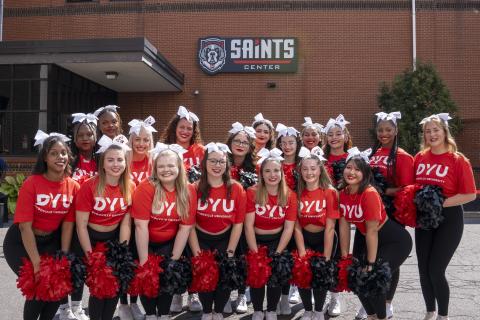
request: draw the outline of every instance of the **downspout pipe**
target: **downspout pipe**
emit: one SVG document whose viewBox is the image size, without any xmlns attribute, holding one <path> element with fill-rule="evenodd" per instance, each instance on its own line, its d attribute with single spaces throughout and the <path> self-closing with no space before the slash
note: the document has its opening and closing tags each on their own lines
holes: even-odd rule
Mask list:
<svg viewBox="0 0 480 320">
<path fill-rule="evenodd" d="M 413 71 L 417 70 L 416 69 L 417 56 L 416 49 L 416 4 L 415 0 L 412 0 L 412 47 L 412 57 Z"/>
<path fill-rule="evenodd" d="M 3 12 L 4 4 L 4 0 L 0 0 L 0 41 L 3 41 Z"/>
</svg>

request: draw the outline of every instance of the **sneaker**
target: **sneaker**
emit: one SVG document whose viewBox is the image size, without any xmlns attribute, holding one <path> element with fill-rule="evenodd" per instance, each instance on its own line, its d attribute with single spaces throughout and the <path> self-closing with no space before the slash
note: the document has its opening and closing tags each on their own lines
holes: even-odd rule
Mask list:
<svg viewBox="0 0 480 320">
<path fill-rule="evenodd" d="M 145 317 L 144 313 L 141 311 L 139 305 L 136 303 L 131 303 L 130 306 L 131 312 L 134 320 L 143 320 Z"/>
<path fill-rule="evenodd" d="M 300 303 L 300 297 L 298 289 L 296 286 L 291 286 L 289 292 L 289 302 L 292 304 L 296 304 Z"/>
<path fill-rule="evenodd" d="M 263 311 L 254 311 L 254 313 L 252 315 L 252 320 L 263 320 L 265 315 Z"/>
<path fill-rule="evenodd" d="M 131 310 L 129 305 L 121 304 L 117 307 L 117 314 L 120 319 L 121 320 L 134 320 L 133 317 Z"/>
<path fill-rule="evenodd" d="M 247 304 L 251 302 L 250 289 L 251 288 L 247 287 L 245 293 L 246 300 Z"/>
<path fill-rule="evenodd" d="M 62 320 L 76 320 L 76 318 L 71 309 L 70 306 L 66 305 L 68 306 L 61 308 L 59 308 L 59 319 Z"/>
<path fill-rule="evenodd" d="M 422 320 L 432 320 L 436 319 L 436 311 L 432 311 L 434 312 L 428 312 L 426 313 L 424 319 Z"/>
<path fill-rule="evenodd" d="M 393 310 L 393 305 L 390 303 L 386 303 L 386 313 L 387 319 L 388 319 L 392 318 L 394 313 Z"/>
<path fill-rule="evenodd" d="M 276 314 L 279 315 L 289 315 L 291 314 L 291 310 L 289 302 L 288 295 L 281 295 L 281 297 L 279 303 L 278 302 L 277 307 Z"/>
<path fill-rule="evenodd" d="M 213 313 L 212 320 L 223 320 L 224 318 L 222 313 Z"/>
<path fill-rule="evenodd" d="M 448 316 L 444 316 L 438 315 L 436 319 L 439 320 L 449 320 L 449 317 Z"/>
<path fill-rule="evenodd" d="M 146 315 L 145 318 L 145 320 L 158 320 L 159 318 L 155 315 Z"/>
<path fill-rule="evenodd" d="M 302 316 L 301 319 L 302 320 L 312 320 L 313 318 L 313 312 L 311 311 L 305 311 Z"/>
<path fill-rule="evenodd" d="M 175 294 L 174 296 L 173 294 L 172 302 L 170 308 L 170 312 L 174 313 L 178 313 L 182 312 L 183 309 L 182 306 L 183 299 L 181 294 Z"/>
<path fill-rule="evenodd" d="M 239 313 L 245 313 L 248 311 L 247 300 L 246 295 L 244 294 L 239 294 L 236 301 L 236 312 Z"/>
<path fill-rule="evenodd" d="M 362 305 L 361 307 L 358 311 L 355 317 L 356 320 L 362 320 L 367 319 L 367 315 L 366 311 Z"/>
<path fill-rule="evenodd" d="M 205 313 L 203 314 L 202 315 L 201 320 L 213 320 L 213 313 Z"/>
<path fill-rule="evenodd" d="M 80 304 L 79 306 L 74 306 L 72 307 L 72 311 L 74 315 L 74 317 L 78 320 L 89 320 L 89 318 L 85 313 L 85 312 Z"/>
<path fill-rule="evenodd" d="M 277 320 L 277 313 L 273 311 L 269 311 L 271 312 L 266 312 L 266 314 L 265 319 L 268 320 Z"/>
<path fill-rule="evenodd" d="M 331 296 L 330 301 L 328 307 L 328 314 L 333 317 L 339 316 L 341 313 L 341 305 L 339 293 L 331 293 Z"/>
<path fill-rule="evenodd" d="M 189 311 L 194 312 L 198 312 L 202 311 L 202 305 L 199 299 L 198 293 L 192 293 L 194 294 L 189 294 L 188 297 L 187 302 Z"/>
<path fill-rule="evenodd" d="M 224 307 L 223 312 L 229 314 L 233 313 L 232 306 L 230 298 L 226 303 Z M 215 315 L 214 313 L 214 317 L 215 319 Z"/>
<path fill-rule="evenodd" d="M 323 312 L 315 311 L 314 312 L 314 316 L 313 314 L 312 320 L 325 320 L 325 317 Z"/>
<path fill-rule="evenodd" d="M 168 315 L 162 315 L 156 319 L 160 320 L 169 320 L 172 318 Z"/>
</svg>

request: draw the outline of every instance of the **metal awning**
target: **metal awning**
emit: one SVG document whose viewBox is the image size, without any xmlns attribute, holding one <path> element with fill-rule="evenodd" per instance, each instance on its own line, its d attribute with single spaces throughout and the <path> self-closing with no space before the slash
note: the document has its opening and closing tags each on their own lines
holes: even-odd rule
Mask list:
<svg viewBox="0 0 480 320">
<path fill-rule="evenodd" d="M 118 92 L 175 92 L 182 91 L 184 82 L 184 75 L 180 72 L 160 54 L 154 46 L 145 38 L 122 38 L 118 39 L 90 39 L 68 40 L 22 41 L 8 41 L 0 42 L 0 64 L 56 64 L 92 81 Z M 107 71 L 119 74 L 115 80 L 108 80 L 106 76 Z"/>
</svg>

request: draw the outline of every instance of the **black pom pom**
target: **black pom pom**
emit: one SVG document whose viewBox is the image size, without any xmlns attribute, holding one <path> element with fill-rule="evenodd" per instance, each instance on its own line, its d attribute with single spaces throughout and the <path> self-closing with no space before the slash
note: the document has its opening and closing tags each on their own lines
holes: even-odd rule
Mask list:
<svg viewBox="0 0 480 320">
<path fill-rule="evenodd" d="M 244 257 L 228 257 L 227 254 L 217 254 L 217 261 L 219 268 L 220 276 L 219 278 L 218 287 L 225 290 L 236 290 L 244 286 L 246 278 L 247 273 L 246 264 Z"/>
<path fill-rule="evenodd" d="M 166 259 L 162 262 L 161 266 L 164 271 L 161 275 L 160 286 L 160 290 L 171 295 L 176 294 L 180 294 L 186 291 L 190 284 L 192 280 L 192 271 L 190 263 L 186 258 L 182 257 L 178 260 Z"/>
<path fill-rule="evenodd" d="M 294 262 L 291 253 L 285 250 L 281 254 L 277 254 L 271 253 L 270 255 L 272 259 L 270 264 L 272 269 L 271 270 L 271 275 L 268 281 L 267 285 L 273 287 L 282 287 L 288 285 L 290 281 L 292 275 L 292 271 Z"/>
<path fill-rule="evenodd" d="M 443 213 L 443 203 L 445 199 L 442 192 L 442 188 L 438 186 L 430 185 L 426 185 L 417 192 L 414 199 L 417 209 L 417 226 L 422 229 L 427 230 L 436 229 L 444 219 Z"/>
<path fill-rule="evenodd" d="M 386 190 L 386 189 L 390 187 L 389 184 L 384 176 L 383 176 L 378 167 L 376 167 L 372 169 L 373 177 L 373 183 L 376 188 L 379 192 L 386 211 L 389 217 L 392 218 L 395 211 L 395 208 L 393 203 L 394 197 L 389 196 L 385 194 Z"/>
<path fill-rule="evenodd" d="M 339 159 L 341 160 L 334 161 L 332 164 L 333 173 L 334 183 L 339 184 L 343 177 L 343 172 L 345 168 L 346 164 L 346 160 L 344 159 Z"/>
<path fill-rule="evenodd" d="M 246 189 L 256 184 L 257 184 L 258 180 L 257 174 L 253 172 L 247 172 L 242 169 L 240 170 L 239 171 L 239 180 L 242 185 L 244 189 Z"/>
<path fill-rule="evenodd" d="M 127 241 L 120 243 L 116 240 L 111 240 L 107 242 L 108 249 L 106 253 L 107 261 L 108 266 L 112 267 L 114 275 L 119 279 L 120 288 L 119 294 L 126 294 L 130 284 L 135 275 L 134 271 L 136 266 L 134 262 L 133 256 L 128 245 Z"/>
<path fill-rule="evenodd" d="M 72 284 L 75 290 L 81 288 L 83 288 L 87 272 L 86 266 L 83 261 L 83 260 L 73 253 L 64 253 L 63 251 L 59 251 L 55 254 L 57 259 L 61 258 L 62 256 L 66 256 L 70 263 L 70 268 Z"/>
<path fill-rule="evenodd" d="M 190 183 L 194 183 L 196 181 L 200 179 L 201 175 L 201 171 L 199 166 L 197 165 L 193 166 L 191 166 L 187 173 L 188 180 Z"/>
<path fill-rule="evenodd" d="M 358 260 L 354 259 L 352 264 L 349 268 L 348 280 L 350 289 L 357 295 L 363 297 L 372 297 L 386 294 L 390 287 L 391 279 L 391 271 L 388 263 L 379 259 L 375 262 L 370 271 L 366 271 L 366 264 L 362 263 Z"/>
<path fill-rule="evenodd" d="M 321 256 L 312 256 L 310 262 L 313 277 L 311 285 L 312 289 L 321 289 L 328 290 L 332 291 L 337 285 L 338 269 L 336 262 L 332 260 L 326 261 L 325 257 Z"/>
</svg>

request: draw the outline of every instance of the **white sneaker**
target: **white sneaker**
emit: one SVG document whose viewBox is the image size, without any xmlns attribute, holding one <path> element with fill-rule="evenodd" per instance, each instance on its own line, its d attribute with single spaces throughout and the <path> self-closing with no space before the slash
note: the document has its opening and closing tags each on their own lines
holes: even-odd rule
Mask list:
<svg viewBox="0 0 480 320">
<path fill-rule="evenodd" d="M 59 319 L 62 320 L 76 320 L 76 318 L 71 309 L 70 306 L 67 305 L 67 306 L 63 308 L 59 308 Z"/>
<path fill-rule="evenodd" d="M 224 318 L 222 313 L 213 313 L 212 320 L 223 320 Z"/>
<path fill-rule="evenodd" d="M 277 306 L 277 312 L 276 310 L 277 315 L 289 315 L 291 314 L 291 310 L 289 302 L 288 295 L 284 295 L 282 294 L 279 302 Z"/>
<path fill-rule="evenodd" d="M 254 311 L 254 313 L 252 315 L 252 320 L 263 320 L 265 315 L 263 311 Z"/>
<path fill-rule="evenodd" d="M 251 288 L 247 287 L 245 293 L 246 300 L 247 304 L 251 302 L 250 289 Z"/>
<path fill-rule="evenodd" d="M 121 320 L 134 320 L 131 310 L 129 305 L 121 304 L 117 306 L 117 314 L 120 319 Z"/>
<path fill-rule="evenodd" d="M 422 320 L 431 320 L 436 319 L 436 312 L 434 311 L 432 312 L 428 312 L 426 313 L 424 319 Z"/>
<path fill-rule="evenodd" d="M 203 314 L 202 315 L 201 320 L 213 320 L 213 313 L 205 313 Z"/>
<path fill-rule="evenodd" d="M 366 311 L 362 305 L 361 307 L 358 311 L 355 317 L 356 320 L 362 320 L 367 319 L 367 315 Z"/>
<path fill-rule="evenodd" d="M 242 313 L 246 313 L 248 310 L 246 294 L 239 294 L 236 301 L 236 312 L 241 314 Z"/>
<path fill-rule="evenodd" d="M 131 312 L 134 320 L 142 320 L 146 317 L 140 309 L 139 305 L 136 303 L 131 303 L 130 306 Z"/>
<path fill-rule="evenodd" d="M 232 306 L 230 298 L 226 303 L 224 307 L 223 312 L 229 314 L 233 313 Z M 215 318 L 215 313 L 214 316 Z"/>
<path fill-rule="evenodd" d="M 269 311 L 271 312 L 266 312 L 266 316 L 265 319 L 268 320 L 277 320 L 277 313 L 273 311 Z"/>
<path fill-rule="evenodd" d="M 145 318 L 145 320 L 158 320 L 158 317 L 155 315 L 146 315 Z"/>
<path fill-rule="evenodd" d="M 156 319 L 160 320 L 169 320 L 172 318 L 168 315 L 162 315 Z"/>
<path fill-rule="evenodd" d="M 313 318 L 313 312 L 311 311 L 305 311 L 300 319 L 301 320 L 312 320 Z"/>
<path fill-rule="evenodd" d="M 300 297 L 298 289 L 296 286 L 291 286 L 289 292 L 289 302 L 292 304 L 296 304 L 300 303 Z"/>
<path fill-rule="evenodd" d="M 438 315 L 437 318 L 437 320 L 449 320 L 449 317 L 448 316 L 444 316 Z"/>
<path fill-rule="evenodd" d="M 79 306 L 74 306 L 72 307 L 72 311 L 74 315 L 74 317 L 78 320 L 89 320 L 89 318 L 85 313 L 81 305 L 77 305 Z"/>
<path fill-rule="evenodd" d="M 189 294 L 188 297 L 187 302 L 189 311 L 194 312 L 199 312 L 203 310 L 202 305 L 199 299 L 198 293 L 192 293 L 194 294 Z"/>
<path fill-rule="evenodd" d="M 170 312 L 174 313 L 178 313 L 182 312 L 183 308 L 182 305 L 183 299 L 181 294 L 175 294 L 174 296 L 173 294 L 172 302 L 170 308 Z"/>
<path fill-rule="evenodd" d="M 388 319 L 392 318 L 394 313 L 393 310 L 393 305 L 390 303 L 386 303 L 386 313 L 387 319 Z"/>
<path fill-rule="evenodd" d="M 325 320 L 325 317 L 323 312 L 314 311 L 314 314 L 312 320 Z"/>
<path fill-rule="evenodd" d="M 331 296 L 330 301 L 328 307 L 328 314 L 333 317 L 338 316 L 341 314 L 341 306 L 340 297 L 339 293 L 335 293 L 331 292 Z"/>
</svg>

